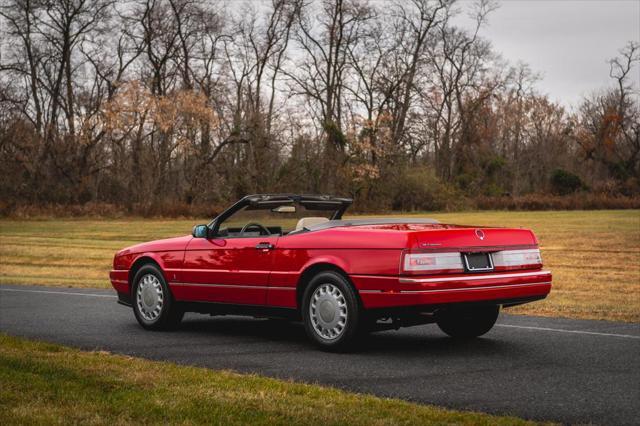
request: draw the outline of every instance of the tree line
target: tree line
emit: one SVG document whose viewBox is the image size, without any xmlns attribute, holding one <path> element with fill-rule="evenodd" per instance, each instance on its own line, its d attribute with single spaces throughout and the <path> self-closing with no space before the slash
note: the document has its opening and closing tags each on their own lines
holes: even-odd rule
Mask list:
<svg viewBox="0 0 640 426">
<path fill-rule="evenodd" d="M 628 42 L 610 61 L 611 86 L 595 89 L 570 111 L 535 89 L 540 76 L 526 64 L 507 62 L 480 33 L 497 4 L 487 0 L 478 1 L 472 9 L 473 27 L 456 26 L 460 5 L 448 0 L 377 1 L 357 0 L 273 0 L 261 3 L 205 0 L 2 0 L 0 11 L 0 162 L 2 169 L 0 208 L 6 211 L 21 205 L 113 204 L 134 213 L 188 212 L 199 206 L 221 206 L 248 193 L 277 192 L 333 193 L 355 198 L 358 209 L 456 209 L 484 196 L 491 200 L 580 193 L 633 197 L 640 195 L 640 112 L 638 87 L 632 86 L 640 51 L 638 42 Z"/>
</svg>

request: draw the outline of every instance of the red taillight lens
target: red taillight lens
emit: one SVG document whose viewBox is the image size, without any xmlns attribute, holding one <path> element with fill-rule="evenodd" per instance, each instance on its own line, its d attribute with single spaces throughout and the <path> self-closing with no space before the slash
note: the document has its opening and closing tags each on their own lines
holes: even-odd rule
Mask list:
<svg viewBox="0 0 640 426">
<path fill-rule="evenodd" d="M 496 270 L 503 270 L 524 269 L 540 267 L 542 266 L 542 259 L 539 249 L 526 249 L 522 250 L 507 250 L 496 252 L 492 254 L 493 263 Z"/>
<path fill-rule="evenodd" d="M 412 273 L 452 273 L 464 271 L 461 254 L 460 252 L 429 253 L 421 252 L 405 252 L 403 259 L 402 266 L 403 272 Z"/>
<path fill-rule="evenodd" d="M 409 266 L 412 268 L 418 268 L 424 266 L 431 266 L 436 265 L 437 262 L 434 256 L 425 256 L 424 257 L 420 256 L 408 256 Z"/>
</svg>

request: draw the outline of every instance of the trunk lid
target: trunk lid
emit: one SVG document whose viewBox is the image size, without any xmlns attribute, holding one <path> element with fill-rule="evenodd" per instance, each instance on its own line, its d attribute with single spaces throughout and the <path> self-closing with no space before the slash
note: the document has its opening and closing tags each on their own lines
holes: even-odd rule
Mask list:
<svg viewBox="0 0 640 426">
<path fill-rule="evenodd" d="M 529 229 L 484 227 L 480 226 L 466 226 L 438 224 L 421 230 L 416 230 L 409 233 L 408 248 L 423 250 L 472 251 L 476 252 L 489 251 L 495 251 L 498 249 L 537 246 L 538 242 L 534 234 Z"/>
</svg>

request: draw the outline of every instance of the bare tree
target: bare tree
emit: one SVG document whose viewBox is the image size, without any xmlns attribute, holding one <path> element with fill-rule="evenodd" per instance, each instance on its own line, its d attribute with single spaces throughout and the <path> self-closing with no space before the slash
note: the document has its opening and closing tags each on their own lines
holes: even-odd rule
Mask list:
<svg viewBox="0 0 640 426">
<path fill-rule="evenodd" d="M 326 137 L 327 147 L 331 149 L 340 149 L 344 147 L 342 128 L 343 95 L 345 72 L 348 66 L 349 52 L 352 46 L 360 41 L 364 22 L 372 17 L 369 6 L 353 0 L 340 0 L 332 1 L 324 0 L 319 5 L 320 10 L 316 11 L 312 4 L 300 9 L 297 29 L 295 38 L 304 54 L 304 59 L 296 63 L 297 72 L 288 72 L 288 76 L 294 83 L 295 92 L 306 97 L 315 105 L 316 116 L 322 124 Z M 316 12 L 320 13 L 318 24 L 311 18 Z"/>
<path fill-rule="evenodd" d="M 450 2 L 442 0 L 435 2 L 428 0 L 412 0 L 412 8 L 408 8 L 399 3 L 396 7 L 395 13 L 398 17 L 397 26 L 397 31 L 402 37 L 398 44 L 405 57 L 400 60 L 403 67 L 401 77 L 401 85 L 398 89 L 398 96 L 393 113 L 394 119 L 393 139 L 397 141 L 401 140 L 405 131 L 407 116 L 410 109 L 412 96 L 415 92 L 414 83 L 417 73 L 423 61 L 423 56 L 433 30 L 439 28 L 443 30 L 447 28 L 446 23 L 449 17 Z"/>
<path fill-rule="evenodd" d="M 0 7 L 0 16 L 6 21 L 5 43 L 15 42 L 19 47 L 14 53 L 14 57 L 8 60 L 6 56 L 0 65 L 0 71 L 9 75 L 15 75 L 20 79 L 26 79 L 28 83 L 28 88 L 26 101 L 22 102 L 21 108 L 27 118 L 32 121 L 38 134 L 42 135 L 43 123 L 43 109 L 40 90 L 39 71 L 43 57 L 43 52 L 36 46 L 37 38 L 35 26 L 36 14 L 40 3 L 30 0 L 14 1 Z"/>
<path fill-rule="evenodd" d="M 460 173 L 461 162 L 456 166 L 456 156 L 466 151 L 461 145 L 469 141 L 465 123 L 470 122 L 464 118 L 470 115 L 488 99 L 500 83 L 500 79 L 489 74 L 491 55 L 490 44 L 479 37 L 479 33 L 489 13 L 496 7 L 490 1 L 482 1 L 477 4 L 474 16 L 475 28 L 470 32 L 451 26 L 439 26 L 439 40 L 428 48 L 427 53 L 430 65 L 434 71 L 433 87 L 424 91 L 427 101 L 430 105 L 435 116 L 433 122 L 436 128 L 433 133 L 436 137 L 434 143 L 436 168 L 440 177 L 445 180 L 450 181 L 456 167 Z"/>
<path fill-rule="evenodd" d="M 591 178 L 600 183 L 607 177 L 623 182 L 630 178 L 640 179 L 640 109 L 639 94 L 634 89 L 631 78 L 634 69 L 640 61 L 640 44 L 631 41 L 620 51 L 620 55 L 610 61 L 610 75 L 616 83 L 615 88 L 591 95 L 584 100 L 579 109 L 575 139 L 582 150 L 584 157 L 593 164 L 595 171 Z"/>
<path fill-rule="evenodd" d="M 636 80 L 640 46 L 629 42 L 610 63 L 611 86 L 586 98 L 573 115 L 536 91 L 537 74 L 525 64 L 510 65 L 480 33 L 495 4 L 489 0 L 461 4 L 460 9 L 472 12 L 472 26 L 458 27 L 456 2 L 449 0 L 414 0 L 390 2 L 363 0 L 271 0 L 260 2 L 220 0 L 5 0 L 0 6 L 0 161 L 3 165 L 0 183 L 0 206 L 45 203 L 80 204 L 90 201 L 126 206 L 131 212 L 155 213 L 221 205 L 248 192 L 296 190 L 350 194 L 365 208 L 445 208 L 482 195 L 495 196 L 529 194 L 558 188 L 553 177 L 574 175 L 570 191 L 580 190 L 632 195 L 640 194 L 640 111 Z"/>
</svg>

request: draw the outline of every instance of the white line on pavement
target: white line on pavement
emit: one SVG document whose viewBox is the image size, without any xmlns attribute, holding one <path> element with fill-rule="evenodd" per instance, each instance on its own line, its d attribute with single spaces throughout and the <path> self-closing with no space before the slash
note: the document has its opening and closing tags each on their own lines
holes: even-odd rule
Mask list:
<svg viewBox="0 0 640 426">
<path fill-rule="evenodd" d="M 558 332 L 578 334 L 582 334 L 602 336 L 615 337 L 635 339 L 640 339 L 640 336 L 632 335 L 609 333 L 594 332 L 588 331 L 574 330 L 560 329 L 541 327 L 527 326 L 523 326 L 503 324 L 496 324 L 496 326 L 501 327 L 516 328 L 533 330 L 546 331 Z"/>
<path fill-rule="evenodd" d="M 53 294 L 72 295 L 77 296 L 98 297 L 113 298 L 118 297 L 114 295 L 92 294 L 88 293 L 68 292 L 56 291 L 34 290 L 12 289 L 4 288 L 0 288 L 0 291 L 17 292 L 38 293 Z"/>
</svg>

